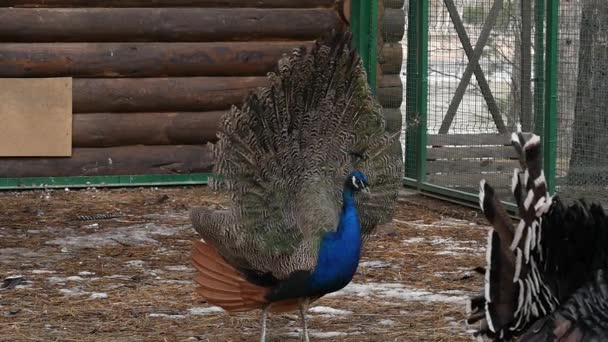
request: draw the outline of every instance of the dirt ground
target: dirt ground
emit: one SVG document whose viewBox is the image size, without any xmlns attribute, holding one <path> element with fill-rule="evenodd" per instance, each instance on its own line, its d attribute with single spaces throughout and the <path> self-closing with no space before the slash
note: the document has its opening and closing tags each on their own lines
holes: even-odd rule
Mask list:
<svg viewBox="0 0 608 342">
<path fill-rule="evenodd" d="M 193 294 L 193 269 L 189 263 L 190 241 L 196 237 L 188 222 L 188 209 L 196 205 L 221 206 L 226 200 L 204 187 L 97 190 L 0 192 L 0 282 L 10 276 L 22 276 L 0 285 L 0 307 L 0 341 L 255 341 L 259 339 L 259 312 L 230 315 L 206 304 Z M 480 289 L 484 279 L 471 270 L 483 264 L 487 227 L 477 211 L 416 195 L 400 196 L 398 209 L 392 223 L 381 228 L 366 246 L 358 273 L 352 283 L 340 292 L 324 297 L 313 304 L 308 314 L 312 341 L 471 341 L 470 328 L 463 323 L 466 298 Z M 269 339 L 273 341 L 298 341 L 299 321 L 295 312 L 291 314 L 271 315 L 269 322 Z"/>
</svg>

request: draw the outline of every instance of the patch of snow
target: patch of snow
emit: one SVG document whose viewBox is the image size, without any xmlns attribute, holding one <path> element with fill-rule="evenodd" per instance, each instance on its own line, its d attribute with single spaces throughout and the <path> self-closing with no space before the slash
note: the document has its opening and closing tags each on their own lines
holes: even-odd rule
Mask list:
<svg viewBox="0 0 608 342">
<path fill-rule="evenodd" d="M 396 323 L 392 320 L 388 319 L 384 319 L 380 321 L 379 322 L 380 325 L 388 326 L 392 326 Z"/>
<path fill-rule="evenodd" d="M 313 337 L 321 339 L 328 338 L 345 337 L 349 335 L 357 335 L 362 333 L 360 332 L 326 332 L 310 329 L 308 331 L 310 336 Z M 301 334 L 301 329 L 298 328 L 291 332 L 286 333 L 285 335 L 292 337 L 299 337 Z"/>
<path fill-rule="evenodd" d="M 190 285 L 194 284 L 192 280 L 178 280 L 169 279 L 165 280 L 161 280 L 157 281 L 157 283 L 172 284 L 177 284 Z M 160 279 L 160 277 L 156 277 L 159 279 Z"/>
<path fill-rule="evenodd" d="M 140 268 L 144 266 L 145 262 L 141 260 L 131 260 L 126 262 L 125 261 L 125 265 L 129 267 L 136 267 Z"/>
<path fill-rule="evenodd" d="M 59 291 L 65 295 L 66 296 L 80 296 L 85 295 L 90 293 L 85 291 L 81 288 L 77 287 L 75 288 L 70 288 L 60 289 Z"/>
<path fill-rule="evenodd" d="M 89 298 L 92 299 L 104 299 L 108 298 L 108 294 L 106 293 L 92 292 Z"/>
<path fill-rule="evenodd" d="M 309 309 L 308 312 L 323 314 L 323 316 L 343 316 L 352 314 L 352 312 L 351 311 L 336 309 L 330 307 L 322 306 L 316 306 Z"/>
<path fill-rule="evenodd" d="M 192 229 L 189 225 L 173 226 L 175 225 L 160 225 L 152 223 L 134 225 L 122 227 L 106 231 L 77 236 L 72 235 L 48 241 L 47 244 L 60 245 L 67 251 L 67 247 L 76 249 L 89 248 L 95 248 L 114 245 L 156 245 L 161 244 L 153 238 L 156 236 L 171 236 L 183 231 Z"/>
<path fill-rule="evenodd" d="M 56 271 L 48 270 L 32 270 L 31 273 L 34 274 L 51 274 L 56 273 Z"/>
<path fill-rule="evenodd" d="M 326 296 L 341 296 L 350 295 L 360 297 L 369 297 L 392 298 L 408 301 L 438 302 L 449 303 L 456 303 L 460 304 L 464 303 L 468 300 L 468 296 L 461 296 L 451 295 L 447 293 L 434 293 L 429 291 L 412 288 L 408 288 L 399 283 L 377 283 L 372 282 L 368 283 L 351 283 L 343 289 Z"/>
<path fill-rule="evenodd" d="M 188 311 L 190 315 L 207 315 L 217 313 L 221 313 L 225 311 L 222 308 L 214 306 L 210 307 L 198 307 L 190 308 Z"/>
<path fill-rule="evenodd" d="M 379 260 L 373 260 L 369 261 L 365 261 L 360 263 L 359 266 L 367 268 L 387 268 L 391 266 L 392 265 L 388 262 Z"/>
<path fill-rule="evenodd" d="M 164 268 L 170 271 L 191 271 L 192 269 L 191 267 L 184 265 L 178 265 L 174 266 L 167 266 Z"/>
<path fill-rule="evenodd" d="M 79 281 L 83 281 L 86 279 L 79 276 L 59 277 L 54 277 L 56 276 L 47 278 L 47 281 L 53 283 L 64 283 L 68 281 L 73 281 L 77 282 Z"/>
<path fill-rule="evenodd" d="M 406 239 L 402 241 L 403 243 L 410 244 L 423 242 L 425 239 L 421 237 L 413 237 L 415 238 Z"/>
<path fill-rule="evenodd" d="M 443 251 L 440 251 L 434 254 L 439 255 L 445 255 L 456 256 L 461 255 L 463 254 L 458 252 L 447 250 Z"/>
<path fill-rule="evenodd" d="M 178 319 L 182 319 L 187 317 L 185 315 L 177 314 L 173 315 L 169 314 L 156 313 L 153 313 L 149 314 L 149 317 L 155 318 L 159 318 Z"/>
<path fill-rule="evenodd" d="M 96 273 L 94 272 L 86 271 L 82 271 L 78 273 L 81 276 L 93 275 Z"/>
</svg>

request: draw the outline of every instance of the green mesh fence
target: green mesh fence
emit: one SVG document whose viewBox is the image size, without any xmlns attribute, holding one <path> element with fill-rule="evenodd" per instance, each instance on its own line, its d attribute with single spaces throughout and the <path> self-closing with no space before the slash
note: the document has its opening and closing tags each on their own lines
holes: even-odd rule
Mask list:
<svg viewBox="0 0 608 342">
<path fill-rule="evenodd" d="M 560 196 L 570 199 L 584 197 L 588 200 L 597 201 L 608 204 L 608 197 L 606 192 L 608 185 L 608 125 L 608 52 L 608 1 L 601 0 L 560 1 L 559 42 L 558 125 L 557 154 L 557 190 Z"/>
<path fill-rule="evenodd" d="M 509 188 L 513 168 L 518 165 L 510 144 L 510 135 L 520 123 L 525 131 L 534 131 L 536 102 L 542 104 L 542 100 L 535 101 L 537 86 L 534 77 L 536 19 L 532 2 L 516 0 L 433 0 L 429 2 L 428 79 L 428 110 L 427 181 L 431 184 L 475 194 L 480 180 L 484 178 L 496 187 L 503 198 L 510 199 Z"/>
<path fill-rule="evenodd" d="M 523 131 L 534 131 L 541 135 L 549 148 L 543 155 L 549 163 L 549 175 L 555 170 L 555 157 L 547 151 L 555 151 L 551 144 L 556 123 L 554 118 L 556 85 L 555 72 L 557 52 L 551 49 L 555 47 L 557 27 L 553 25 L 557 15 L 548 16 L 554 21 L 547 21 L 547 14 L 556 6 L 557 0 L 534 0 L 412 0 L 405 5 L 407 31 L 405 67 L 401 75 L 406 77 L 404 134 L 406 143 L 406 178 L 424 190 L 469 200 L 476 196 L 480 179 L 487 179 L 505 200 L 511 200 L 510 186 L 513 169 L 519 165 L 510 143 L 510 134 L 521 124 Z M 553 51 L 549 59 L 545 57 L 546 51 Z M 553 77 L 545 77 L 548 70 Z"/>
</svg>

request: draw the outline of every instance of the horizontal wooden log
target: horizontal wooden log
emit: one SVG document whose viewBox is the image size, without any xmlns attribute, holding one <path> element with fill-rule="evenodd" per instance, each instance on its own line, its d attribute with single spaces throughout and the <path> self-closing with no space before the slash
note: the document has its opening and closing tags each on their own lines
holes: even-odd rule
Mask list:
<svg viewBox="0 0 608 342">
<path fill-rule="evenodd" d="M 397 42 L 401 41 L 404 37 L 405 29 L 405 12 L 400 9 L 386 9 L 384 15 L 382 26 L 382 30 L 383 34 L 384 42 Z"/>
<path fill-rule="evenodd" d="M 385 8 L 398 9 L 403 9 L 405 0 L 384 0 L 384 6 Z"/>
<path fill-rule="evenodd" d="M 117 175 L 170 174 L 208 172 L 212 170 L 213 159 L 211 152 L 207 146 L 172 145 L 174 146 L 129 146 L 105 148 L 74 148 L 72 157 L 66 158 L 0 158 L 2 165 L 0 169 L 0 177 L 47 177 Z"/>
<path fill-rule="evenodd" d="M 386 108 L 400 108 L 403 100 L 403 87 L 401 79 L 399 73 L 394 75 L 383 75 L 380 87 L 378 88 L 377 95 L 378 100 L 381 105 Z"/>
<path fill-rule="evenodd" d="M 342 21 L 334 9 L 239 9 L 205 8 L 50 8 L 31 9 L 21 8 L 0 8 L 0 41 L 9 42 L 198 42 L 225 41 L 269 40 L 314 40 L 322 34 L 340 26 Z"/>
<path fill-rule="evenodd" d="M 488 183 L 497 188 L 510 186 L 513 172 L 481 174 L 483 173 L 462 173 L 440 174 L 431 174 L 427 175 L 427 182 L 437 185 L 447 187 L 469 187 L 473 190 L 472 192 L 477 193 L 479 186 L 479 182 L 484 178 Z"/>
<path fill-rule="evenodd" d="M 221 116 L 227 112 L 224 111 L 207 112 L 151 113 L 106 113 L 74 114 L 73 119 L 73 130 L 72 143 L 73 147 L 106 147 L 136 145 L 195 145 L 215 141 Z"/>
<path fill-rule="evenodd" d="M 301 8 L 330 7 L 334 5 L 335 0 L 3 0 L 0 4 L 0 6 L 15 7 L 237 7 L 260 8 Z"/>
<path fill-rule="evenodd" d="M 386 131 L 393 133 L 401 131 L 402 125 L 402 114 L 400 108 L 383 108 L 383 115 L 385 120 L 386 126 Z"/>
<path fill-rule="evenodd" d="M 429 173 L 464 173 L 487 172 L 496 172 L 512 174 L 514 169 L 519 165 L 517 160 L 507 160 L 485 159 L 480 160 L 441 160 L 429 161 L 427 165 L 427 169 Z"/>
<path fill-rule="evenodd" d="M 427 141 L 428 145 L 436 146 L 455 145 L 475 146 L 486 145 L 496 145 L 511 146 L 511 134 L 493 133 L 484 133 L 482 134 L 437 134 L 429 135 Z"/>
<path fill-rule="evenodd" d="M 427 149 L 427 157 L 429 160 L 440 159 L 452 159 L 475 158 L 487 158 L 510 159 L 517 159 L 517 154 L 513 147 L 509 146 L 468 146 L 460 147 L 435 147 Z"/>
<path fill-rule="evenodd" d="M 290 53 L 294 48 L 308 44 L 304 42 L 225 42 L 221 43 L 29 43 L 0 43 L 0 77 L 57 77 L 61 76 L 82 77 L 148 77 L 171 76 L 248 76 L 264 75 L 275 68 L 277 62 L 284 53 Z"/>
<path fill-rule="evenodd" d="M 401 74 L 402 65 L 404 64 L 403 55 L 403 48 L 401 43 L 385 43 L 382 47 L 378 62 L 384 74 Z"/>
<path fill-rule="evenodd" d="M 193 112 L 223 110 L 229 109 L 233 104 L 240 106 L 247 94 L 258 87 L 268 85 L 267 77 L 194 77 L 192 78 L 162 78 L 73 79 L 73 113 L 135 112 Z"/>
</svg>

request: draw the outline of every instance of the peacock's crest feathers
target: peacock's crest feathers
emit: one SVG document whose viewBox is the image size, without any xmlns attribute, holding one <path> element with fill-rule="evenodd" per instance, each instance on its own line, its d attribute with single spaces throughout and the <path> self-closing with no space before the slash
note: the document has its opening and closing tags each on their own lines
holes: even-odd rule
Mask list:
<svg viewBox="0 0 608 342">
<path fill-rule="evenodd" d="M 356 203 L 364 236 L 372 232 L 376 225 L 386 222 L 391 216 L 402 174 L 402 159 L 399 135 L 386 132 L 381 108 L 373 96 L 367 83 L 367 76 L 358 54 L 352 49 L 350 33 L 334 33 L 308 49 L 302 46 L 280 60 L 275 72 L 268 74 L 270 84 L 249 95 L 240 109 L 235 107 L 222 118 L 217 142 L 212 148 L 216 163 L 211 184 L 214 189 L 231 192 L 231 211 L 218 213 L 196 208 L 192 213 L 194 226 L 204 239 L 210 240 L 227 260 L 241 267 L 270 273 L 279 278 L 295 270 L 310 270 L 315 266 L 321 235 L 337 228 L 342 202 L 342 190 L 345 177 L 354 169 L 360 170 L 368 177 L 371 195 L 356 197 Z"/>
</svg>

